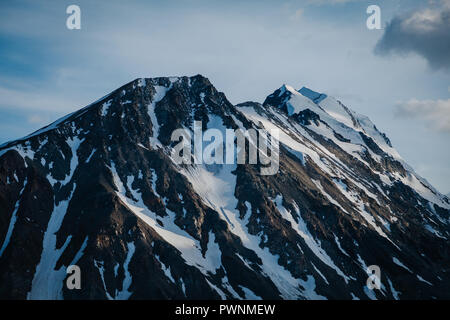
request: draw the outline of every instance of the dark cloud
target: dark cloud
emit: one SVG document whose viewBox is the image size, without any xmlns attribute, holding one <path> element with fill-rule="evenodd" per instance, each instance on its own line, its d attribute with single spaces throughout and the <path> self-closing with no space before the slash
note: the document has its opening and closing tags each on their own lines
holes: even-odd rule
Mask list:
<svg viewBox="0 0 450 320">
<path fill-rule="evenodd" d="M 443 69 L 450 72 L 450 7 L 447 1 L 444 1 L 442 7 L 433 9 L 427 9 L 413 12 L 407 15 L 396 17 L 389 22 L 382 37 L 377 44 L 375 48 L 375 53 L 380 55 L 417 53 L 425 58 L 432 69 Z"/>
</svg>

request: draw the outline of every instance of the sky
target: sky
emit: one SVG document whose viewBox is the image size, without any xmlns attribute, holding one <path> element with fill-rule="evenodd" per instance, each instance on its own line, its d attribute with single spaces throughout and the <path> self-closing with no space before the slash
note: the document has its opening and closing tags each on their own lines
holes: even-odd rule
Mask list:
<svg viewBox="0 0 450 320">
<path fill-rule="evenodd" d="M 249 100 L 263 102 L 265 97 L 285 83 L 299 89 L 303 86 L 334 96 L 356 112 L 369 116 L 379 129 L 386 133 L 402 157 L 421 175 L 443 193 L 450 193 L 450 0 L 370 0 L 238 0 L 194 0 L 134 1 L 18 0 L 0 3 L 0 143 L 19 138 L 49 123 L 94 101 L 133 79 L 141 77 L 204 75 L 235 104 Z M 73 3 L 81 8 L 81 30 L 68 30 L 66 8 Z M 379 5 L 381 15 L 381 29 L 369 30 L 366 25 L 368 5 Z"/>
</svg>

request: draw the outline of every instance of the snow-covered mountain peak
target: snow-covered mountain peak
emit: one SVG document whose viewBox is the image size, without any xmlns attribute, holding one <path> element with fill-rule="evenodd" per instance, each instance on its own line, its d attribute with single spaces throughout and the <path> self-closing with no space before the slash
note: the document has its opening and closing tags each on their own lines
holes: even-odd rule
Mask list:
<svg viewBox="0 0 450 320">
<path fill-rule="evenodd" d="M 298 95 L 298 93 L 295 89 L 295 88 L 289 85 L 285 84 L 284 84 L 280 87 L 280 91 L 279 95 L 282 95 L 287 92 L 291 94 Z"/>
<path fill-rule="evenodd" d="M 449 298 L 449 274 L 450 202 L 393 156 L 393 152 L 368 119 L 351 111 L 333 98 L 302 87 L 299 91 L 284 85 L 267 98 L 264 104 L 249 102 L 234 106 L 203 76 L 136 79 L 90 105 L 29 136 L 0 148 L 0 298 L 65 299 L 338 299 L 386 299 Z M 259 164 L 243 163 L 178 165 L 173 159 L 174 144 L 170 137 L 176 129 L 192 129 L 193 120 L 202 121 L 205 128 L 219 130 L 278 129 L 276 145 L 280 169 L 272 175 L 260 175 Z M 67 266 L 74 264 L 83 270 L 82 290 L 69 290 L 64 286 Z M 373 263 L 382 268 L 382 290 L 367 291 L 367 267 Z M 267 152 L 260 139 L 253 147 Z M 232 149 L 239 145 L 230 140 Z"/>
<path fill-rule="evenodd" d="M 319 103 L 327 97 L 327 95 L 325 94 L 316 92 L 306 87 L 302 87 L 298 92 L 302 94 L 304 96 L 312 100 L 313 102 L 318 103 Z"/>
<path fill-rule="evenodd" d="M 303 119 L 313 116 L 320 121 L 309 124 L 317 126 L 323 135 L 326 131 L 330 131 L 327 137 L 337 135 L 348 142 L 355 144 L 366 144 L 363 140 L 367 138 L 371 139 L 384 152 L 389 154 L 396 159 L 401 159 L 400 155 L 393 149 L 390 141 L 384 133 L 380 132 L 367 116 L 362 115 L 350 109 L 333 97 L 326 94 L 317 92 L 305 87 L 303 87 L 297 91 L 289 87 L 283 86 L 267 97 L 262 105 L 270 105 L 279 108 L 294 118 Z M 321 128 L 321 124 L 325 125 L 325 128 Z M 288 90 L 285 88 L 290 88 L 293 90 Z"/>
<path fill-rule="evenodd" d="M 404 183 L 410 186 L 425 198 L 432 202 L 437 204 L 444 208 L 450 208 L 449 202 L 430 184 L 416 173 L 402 158 L 392 145 L 390 140 L 384 133 L 380 132 L 369 118 L 352 110 L 333 97 L 325 94 L 316 92 L 308 88 L 304 87 L 294 93 L 281 87 L 266 98 L 263 104 L 267 109 L 281 110 L 290 120 L 301 125 L 307 135 L 316 142 L 323 145 L 322 138 L 326 141 L 327 149 L 334 153 L 336 148 L 357 159 L 380 174 L 384 179 L 391 180 L 401 179 Z M 332 144 L 333 148 L 328 147 L 328 143 Z"/>
</svg>

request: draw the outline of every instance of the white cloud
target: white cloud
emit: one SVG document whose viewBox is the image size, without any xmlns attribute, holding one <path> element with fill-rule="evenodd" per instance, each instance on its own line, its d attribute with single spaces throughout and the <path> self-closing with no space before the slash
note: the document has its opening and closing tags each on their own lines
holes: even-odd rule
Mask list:
<svg viewBox="0 0 450 320">
<path fill-rule="evenodd" d="M 359 0 L 308 0 L 308 3 L 313 4 L 319 5 L 328 4 L 342 4 L 351 2 L 355 2 Z"/>
<path fill-rule="evenodd" d="M 28 115 L 27 121 L 31 124 L 41 125 L 45 125 L 49 123 L 50 121 L 49 117 L 48 116 L 44 116 L 37 114 L 33 114 L 29 116 Z"/>
<path fill-rule="evenodd" d="M 69 100 L 63 97 L 58 97 L 53 94 L 30 92 L 19 90 L 11 89 L 0 87 L 1 105 L 8 108 L 13 108 L 26 109 L 38 111 L 54 111 L 69 110 L 75 106 L 71 106 Z"/>
<path fill-rule="evenodd" d="M 412 99 L 408 101 L 397 105 L 396 115 L 402 117 L 411 117 L 418 118 L 422 119 L 426 121 L 436 130 L 446 132 L 450 132 L 450 99 L 444 100 L 422 100 Z"/>
</svg>

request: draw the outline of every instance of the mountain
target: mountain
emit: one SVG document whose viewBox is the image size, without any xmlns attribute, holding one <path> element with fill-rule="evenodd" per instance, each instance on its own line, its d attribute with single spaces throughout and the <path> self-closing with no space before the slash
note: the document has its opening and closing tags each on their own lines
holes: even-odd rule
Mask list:
<svg viewBox="0 0 450 320">
<path fill-rule="evenodd" d="M 354 112 L 332 97 L 304 88 L 297 91 L 286 84 L 270 94 L 263 103 L 247 102 L 234 106 L 204 76 L 150 78 L 134 80 L 92 104 L 57 121 L 23 138 L 0 146 L 0 298 L 5 299 L 417 299 L 450 299 L 450 201 L 415 173 L 398 154 L 387 137 L 366 117 Z M 171 139 L 173 131 L 181 128 L 194 133 L 194 121 L 201 121 L 202 129 L 223 133 L 226 129 L 259 130 L 264 133 L 278 132 L 278 139 L 270 142 L 279 156 L 278 169 L 273 175 L 261 175 L 263 164 L 240 163 L 236 164 L 176 163 L 174 153 L 176 142 Z M 76 264 L 81 272 L 81 290 L 66 287 L 67 267 Z M 367 287 L 368 266 L 378 265 L 381 273 L 381 288 L 372 290 Z M 253 142 L 261 153 L 265 144 L 246 136 L 248 151 Z"/>
</svg>

